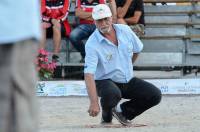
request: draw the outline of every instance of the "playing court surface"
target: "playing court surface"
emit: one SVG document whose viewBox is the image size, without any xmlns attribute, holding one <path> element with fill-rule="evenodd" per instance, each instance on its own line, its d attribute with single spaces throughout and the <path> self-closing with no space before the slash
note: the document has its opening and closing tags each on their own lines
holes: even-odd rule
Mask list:
<svg viewBox="0 0 200 132">
<path fill-rule="evenodd" d="M 40 105 L 39 115 L 40 123 L 39 121 L 40 131 L 43 132 L 107 132 L 153 132 L 200 132 L 200 95 L 172 95 L 174 96 L 168 95 L 164 95 L 160 104 L 147 111 L 133 120 L 133 124 L 131 126 L 125 127 L 119 124 L 117 120 L 113 119 L 113 125 L 100 125 L 101 114 L 94 118 L 88 116 L 87 110 L 89 103 L 89 99 L 86 97 L 39 97 L 39 107 Z"/>
</svg>

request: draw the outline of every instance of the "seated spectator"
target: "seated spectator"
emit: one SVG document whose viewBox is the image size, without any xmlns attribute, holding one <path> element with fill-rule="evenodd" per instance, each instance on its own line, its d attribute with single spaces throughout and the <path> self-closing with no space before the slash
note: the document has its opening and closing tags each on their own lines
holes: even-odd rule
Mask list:
<svg viewBox="0 0 200 132">
<path fill-rule="evenodd" d="M 45 48 L 46 42 L 46 32 L 47 32 L 51 30 L 53 31 L 53 39 L 54 49 L 52 57 L 52 61 L 57 62 L 59 61 L 59 58 L 58 53 L 60 52 L 61 40 L 61 26 L 64 26 L 65 30 L 65 35 L 68 36 L 69 36 L 70 32 L 70 26 L 66 18 L 67 18 L 70 5 L 70 1 L 68 0 L 41 0 L 41 7 L 42 19 L 43 37 L 40 47 L 41 48 Z"/>
<path fill-rule="evenodd" d="M 117 23 L 117 17 L 116 4 L 115 0 L 106 0 L 107 3 L 109 3 L 109 6 L 111 10 L 112 14 L 112 21 L 113 23 Z"/>
<path fill-rule="evenodd" d="M 80 61 L 80 62 L 84 62 L 85 54 L 85 45 L 82 41 L 90 36 L 96 28 L 96 27 L 93 20 L 92 15 L 92 11 L 93 7 L 99 4 L 103 4 L 107 2 L 104 0 L 76 0 L 76 5 L 75 14 L 79 19 L 79 24 L 70 34 L 69 38 L 72 44 L 76 50 L 80 52 L 82 58 Z M 111 9 L 116 15 L 116 9 L 113 8 L 116 7 L 115 2 L 114 0 L 108 0 L 108 2 L 111 2 Z"/>
<path fill-rule="evenodd" d="M 144 35 L 144 27 L 145 23 L 144 18 L 144 7 L 143 0 L 116 0 L 117 10 L 117 16 L 118 18 L 117 23 L 124 24 L 126 24 L 130 26 L 132 30 L 136 33 L 136 35 L 140 37 L 140 36 Z"/>
</svg>

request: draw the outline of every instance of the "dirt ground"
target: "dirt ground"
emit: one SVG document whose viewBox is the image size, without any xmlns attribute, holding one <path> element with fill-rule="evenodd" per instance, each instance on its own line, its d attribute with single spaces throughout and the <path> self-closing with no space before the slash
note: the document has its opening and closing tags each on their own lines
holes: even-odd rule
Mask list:
<svg viewBox="0 0 200 132">
<path fill-rule="evenodd" d="M 169 96 L 164 95 L 162 101 L 159 105 L 152 108 L 142 114 L 133 120 L 133 125 L 129 127 L 122 127 L 114 118 L 112 126 L 104 126 L 100 125 L 101 114 L 97 117 L 93 118 L 88 116 L 87 110 L 89 102 L 88 97 L 39 97 L 40 111 L 39 110 L 40 118 L 40 132 L 106 132 L 104 131 L 113 132 L 129 132 L 133 131 L 138 132 L 200 132 L 200 95 L 196 96 L 192 95 L 176 96 Z"/>
</svg>

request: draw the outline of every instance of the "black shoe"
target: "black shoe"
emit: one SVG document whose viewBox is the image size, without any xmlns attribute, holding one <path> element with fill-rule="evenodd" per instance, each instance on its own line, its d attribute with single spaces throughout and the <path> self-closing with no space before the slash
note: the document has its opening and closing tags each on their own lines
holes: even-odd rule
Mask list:
<svg viewBox="0 0 200 132">
<path fill-rule="evenodd" d="M 126 119 L 122 114 L 122 112 L 117 112 L 115 108 L 113 108 L 112 111 L 113 116 L 119 121 L 122 125 L 127 126 L 131 124 L 131 122 Z"/>
<path fill-rule="evenodd" d="M 112 109 L 108 110 L 102 110 L 102 118 L 101 122 L 107 123 L 111 123 L 112 121 L 112 117 L 113 119 L 112 114 Z"/>
<path fill-rule="evenodd" d="M 104 125 L 108 125 L 112 124 L 112 120 L 108 122 L 103 120 L 103 118 L 101 118 L 101 124 Z"/>
<path fill-rule="evenodd" d="M 83 57 L 80 61 L 80 63 L 85 63 L 85 59 Z"/>
<path fill-rule="evenodd" d="M 52 54 L 52 62 L 57 62 L 55 63 L 59 62 L 59 56 L 58 56 L 54 54 L 53 56 Z"/>
</svg>

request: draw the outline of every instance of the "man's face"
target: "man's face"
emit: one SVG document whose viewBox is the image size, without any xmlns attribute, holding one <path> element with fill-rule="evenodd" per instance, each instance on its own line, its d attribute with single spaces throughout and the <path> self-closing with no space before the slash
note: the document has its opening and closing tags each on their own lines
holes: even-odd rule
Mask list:
<svg viewBox="0 0 200 132">
<path fill-rule="evenodd" d="M 111 29 L 112 25 L 112 17 L 106 17 L 108 18 L 98 19 L 100 20 L 95 20 L 95 24 L 99 31 L 104 34 L 109 33 Z"/>
</svg>

